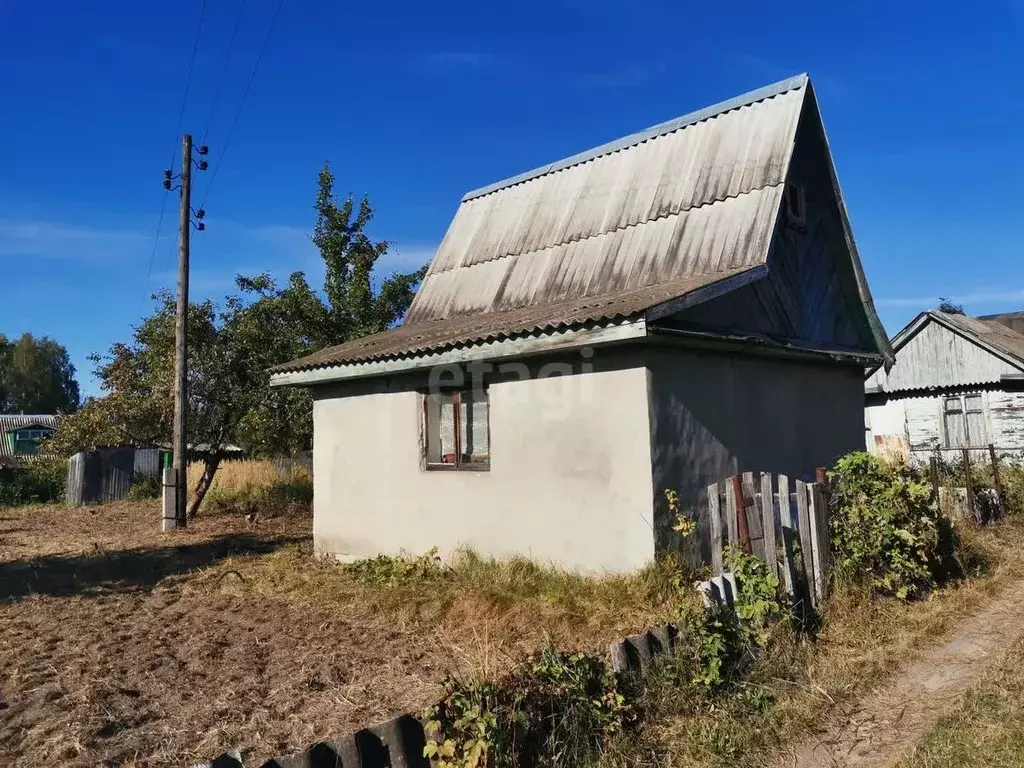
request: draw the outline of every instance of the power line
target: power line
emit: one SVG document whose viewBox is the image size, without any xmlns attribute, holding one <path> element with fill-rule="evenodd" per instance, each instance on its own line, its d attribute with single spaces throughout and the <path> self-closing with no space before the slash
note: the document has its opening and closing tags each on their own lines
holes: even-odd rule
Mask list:
<svg viewBox="0 0 1024 768">
<path fill-rule="evenodd" d="M 241 0 L 235 22 L 234 27 L 223 63 L 221 74 L 215 93 L 208 117 L 201 144 L 206 144 L 206 139 L 208 135 L 222 91 L 240 27 L 246 5 L 246 0 Z"/>
<path fill-rule="evenodd" d="M 181 131 L 196 60 L 205 14 L 207 0 L 202 0 L 188 70 L 175 136 L 175 146 L 177 142 L 177 138 Z M 156 252 L 158 248 L 167 202 L 167 191 L 162 197 L 161 207 L 148 266 L 140 314 L 143 310 L 149 293 L 149 286 L 152 275 Z M 176 150 L 172 150 L 172 154 L 169 167 L 173 171 Z"/>
<path fill-rule="evenodd" d="M 202 0 L 193 48 L 190 60 L 182 102 L 179 114 L 178 124 L 175 133 L 175 142 L 176 144 L 181 133 L 192 78 L 205 15 L 206 5 L 206 0 Z M 170 166 L 173 169 L 174 158 L 177 152 L 172 151 L 172 158 Z"/>
<path fill-rule="evenodd" d="M 278 0 L 277 5 L 266 34 L 231 124 L 219 154 L 213 165 L 213 172 L 209 183 L 204 193 L 203 200 L 200 207 L 205 208 L 206 200 L 215 181 L 223 160 L 240 117 L 241 113 L 274 30 L 283 5 L 283 0 Z"/>
<path fill-rule="evenodd" d="M 156 232 L 150 256 L 142 302 L 144 306 L 149 293 L 149 284 L 152 277 L 152 273 L 155 257 L 159 242 L 166 209 L 168 193 L 165 191 L 162 199 Z"/>
</svg>

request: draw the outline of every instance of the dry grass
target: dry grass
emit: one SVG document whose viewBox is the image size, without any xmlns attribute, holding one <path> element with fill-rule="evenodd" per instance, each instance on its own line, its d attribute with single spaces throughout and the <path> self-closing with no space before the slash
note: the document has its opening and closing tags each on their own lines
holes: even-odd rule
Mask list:
<svg viewBox="0 0 1024 768">
<path fill-rule="evenodd" d="M 219 467 L 202 505 L 203 510 L 231 511 L 247 513 L 254 511 L 259 506 L 272 506 L 277 510 L 290 505 L 310 505 L 312 498 L 312 475 L 300 466 L 285 472 L 269 460 L 233 460 L 223 462 Z M 192 462 L 188 468 L 188 485 L 190 494 L 194 496 L 205 466 L 200 462 Z"/>
<path fill-rule="evenodd" d="M 899 764 L 901 768 L 944 768 L 948 766 L 959 766 L 963 768 L 1015 768 L 1024 764 L 1024 640 L 1019 640 L 967 695 L 959 710 L 940 719 L 908 757 Z"/>
<path fill-rule="evenodd" d="M 402 712 L 418 710 L 436 700 L 445 674 L 491 679 L 547 640 L 564 649 L 605 654 L 608 642 L 669 618 L 678 610 L 672 567 L 652 567 L 637 575 L 588 578 L 522 560 L 493 561 L 465 551 L 447 566 L 421 560 L 411 568 L 385 560 L 358 569 L 313 558 L 309 514 L 287 514 L 249 522 L 241 515 L 203 514 L 186 531 L 160 534 L 158 504 L 154 502 L 79 509 L 36 507 L 0 512 L 0 680 L 9 708 L 0 719 L 0 764 L 93 766 L 99 764 L 170 766 L 208 758 L 229 747 L 242 746 L 247 763 L 282 754 Z M 1024 577 L 1024 562 L 1018 554 L 1024 519 L 1013 518 L 992 527 L 964 530 L 973 554 L 968 566 L 985 571 L 984 577 L 938 590 L 927 600 L 909 605 L 850 594 L 833 598 L 817 642 L 782 638 L 754 670 L 747 691 L 770 691 L 776 702 L 765 710 L 738 698 L 714 701 L 667 689 L 643 732 L 617 754 L 620 765 L 756 765 L 773 746 L 803 737 L 817 722 L 846 712 L 853 700 L 881 682 L 1011 580 Z"/>
<path fill-rule="evenodd" d="M 243 516 L 204 513 L 184 531 L 161 534 L 157 502 L 76 509 L 40 507 L 0 512 L 0 684 L 9 707 L 0 720 L 0 765 L 181 766 L 240 745 L 247 763 L 298 750 L 321 738 L 342 734 L 404 711 L 418 711 L 438 700 L 445 675 L 499 675 L 521 651 L 532 651 L 549 637 L 563 647 L 605 652 L 609 641 L 670 617 L 670 572 L 653 568 L 633 577 L 586 578 L 519 560 L 496 562 L 465 553 L 449 568 L 433 568 L 427 578 L 368 584 L 367 574 L 313 558 L 309 514 L 276 516 L 248 523 Z"/>
<path fill-rule="evenodd" d="M 824 721 L 846 715 L 855 700 L 888 680 L 923 648 L 936 642 L 966 616 L 978 610 L 1011 581 L 1024 578 L 1024 560 L 1018 546 L 1024 532 L 1024 518 L 1012 517 L 998 524 L 979 529 L 965 526 L 961 531 L 971 558 L 966 564 L 978 576 L 935 591 L 927 599 L 908 604 L 892 599 L 869 599 L 854 593 L 835 595 L 829 603 L 820 634 L 813 643 L 788 634 L 753 668 L 747 689 L 769 693 L 775 704 L 760 712 L 741 702 L 690 702 L 674 709 L 669 706 L 645 731 L 643 743 L 635 749 L 651 756 L 649 763 L 632 759 L 631 764 L 674 766 L 764 765 L 766 749 L 801 740 Z"/>
<path fill-rule="evenodd" d="M 263 489 L 272 487 L 281 483 L 298 479 L 311 480 L 310 474 L 300 467 L 296 467 L 291 473 L 284 473 L 270 460 L 249 459 L 224 461 L 219 467 L 210 490 L 212 493 L 221 492 L 237 493 L 252 489 Z M 205 467 L 202 462 L 192 462 L 188 468 L 188 483 L 190 492 L 194 492 Z"/>
<path fill-rule="evenodd" d="M 407 578 L 361 572 L 339 563 L 315 558 L 305 547 L 286 547 L 268 556 L 229 559 L 202 578 L 215 581 L 227 570 L 242 576 L 223 588 L 241 596 L 269 597 L 353 616 L 382 617 L 401 626 L 420 625 L 458 660 L 459 671 L 489 678 L 547 641 L 560 648 L 606 654 L 609 642 L 671 618 L 680 601 L 671 581 L 676 571 L 670 562 L 651 566 L 637 574 L 589 577 L 539 565 L 522 557 L 498 561 L 464 550 L 445 565 L 428 561 Z"/>
<path fill-rule="evenodd" d="M 353 616 L 387 620 L 401 627 L 420 626 L 454 656 L 458 672 L 488 679 L 503 672 L 525 654 L 548 642 L 564 649 L 606 654 L 609 642 L 659 623 L 669 621 L 680 601 L 672 586 L 673 564 L 652 565 L 636 574 L 593 578 L 518 558 L 497 560 L 466 551 L 458 554 L 449 565 L 428 565 L 407 579 L 378 580 L 333 561 L 314 558 L 305 547 L 287 547 L 266 557 L 231 558 L 203 576 L 205 581 L 217 580 L 230 569 L 243 577 L 222 587 L 236 595 L 278 599 Z"/>
</svg>

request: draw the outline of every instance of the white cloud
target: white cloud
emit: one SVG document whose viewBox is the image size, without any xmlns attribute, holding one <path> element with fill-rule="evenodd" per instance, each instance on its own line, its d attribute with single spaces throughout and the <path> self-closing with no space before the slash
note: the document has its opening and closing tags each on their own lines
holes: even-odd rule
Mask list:
<svg viewBox="0 0 1024 768">
<path fill-rule="evenodd" d="M 405 273 L 413 272 L 425 265 L 430 263 L 437 251 L 438 246 L 419 244 L 392 243 L 388 253 L 377 263 L 377 271 L 383 274 L 388 275 L 396 272 Z"/>
<path fill-rule="evenodd" d="M 1016 290 L 980 290 L 962 294 L 952 293 L 946 297 L 957 303 L 969 304 L 989 304 L 1024 301 L 1024 289 Z M 915 297 L 889 297 L 874 300 L 877 307 L 902 307 L 925 308 L 937 305 L 940 300 L 939 296 L 919 296 Z"/>
<path fill-rule="evenodd" d="M 152 235 L 140 231 L 104 229 L 39 220 L 11 220 L 0 219 L 0 256 L 49 258 L 94 261 L 117 259 L 136 256 L 151 247 Z"/>
</svg>

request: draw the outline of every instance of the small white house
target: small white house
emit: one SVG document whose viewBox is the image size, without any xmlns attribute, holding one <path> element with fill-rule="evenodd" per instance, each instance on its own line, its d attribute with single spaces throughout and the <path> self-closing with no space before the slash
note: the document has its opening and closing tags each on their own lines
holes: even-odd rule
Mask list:
<svg viewBox="0 0 1024 768">
<path fill-rule="evenodd" d="M 866 426 L 869 449 L 881 454 L 922 461 L 937 448 L 983 448 L 991 444 L 1002 454 L 1016 455 L 1024 451 L 1024 332 L 1016 329 L 1024 319 L 1024 312 L 975 318 L 929 310 L 920 314 L 891 340 L 897 358 L 890 370 L 871 370 L 866 381 Z"/>
<path fill-rule="evenodd" d="M 314 534 L 318 551 L 348 558 L 469 546 L 489 555 L 523 555 L 586 571 L 636 569 L 664 549 L 679 546 L 663 496 L 666 488 L 678 491 L 684 512 L 700 518 L 700 535 L 689 540 L 692 556 L 707 556 L 706 487 L 735 472 L 762 470 L 806 478 L 847 451 L 864 448 L 863 371 L 891 354 L 863 275 L 810 80 L 799 76 L 466 194 L 401 327 L 288 362 L 271 374 L 273 386 L 311 386 L 314 397 Z"/>
</svg>

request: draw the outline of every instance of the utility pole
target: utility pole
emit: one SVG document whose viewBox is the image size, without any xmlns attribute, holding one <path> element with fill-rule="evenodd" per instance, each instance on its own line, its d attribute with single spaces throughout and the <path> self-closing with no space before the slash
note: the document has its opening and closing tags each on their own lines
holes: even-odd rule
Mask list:
<svg viewBox="0 0 1024 768">
<path fill-rule="evenodd" d="M 187 327 L 191 218 L 192 136 L 186 133 L 183 137 L 182 152 L 178 243 L 179 248 L 175 334 L 175 379 L 174 383 L 173 452 L 172 467 L 175 479 L 174 528 L 186 527 L 187 497 L 187 356 Z"/>
<path fill-rule="evenodd" d="M 187 425 L 188 392 L 187 387 L 187 325 L 189 281 L 190 241 L 192 221 L 191 194 L 193 158 L 192 135 L 184 134 L 182 144 L 182 161 L 180 178 L 179 249 L 176 314 L 175 323 L 175 363 L 172 468 L 164 474 L 163 531 L 185 528 L 187 522 L 187 478 L 188 456 Z M 197 230 L 204 230 L 204 210 L 195 211 Z M 171 190 L 172 170 L 166 170 L 164 189 Z M 208 166 L 204 159 L 195 165 L 200 170 L 206 170 Z M 208 148 L 204 145 L 197 150 L 202 157 L 208 153 Z"/>
</svg>

